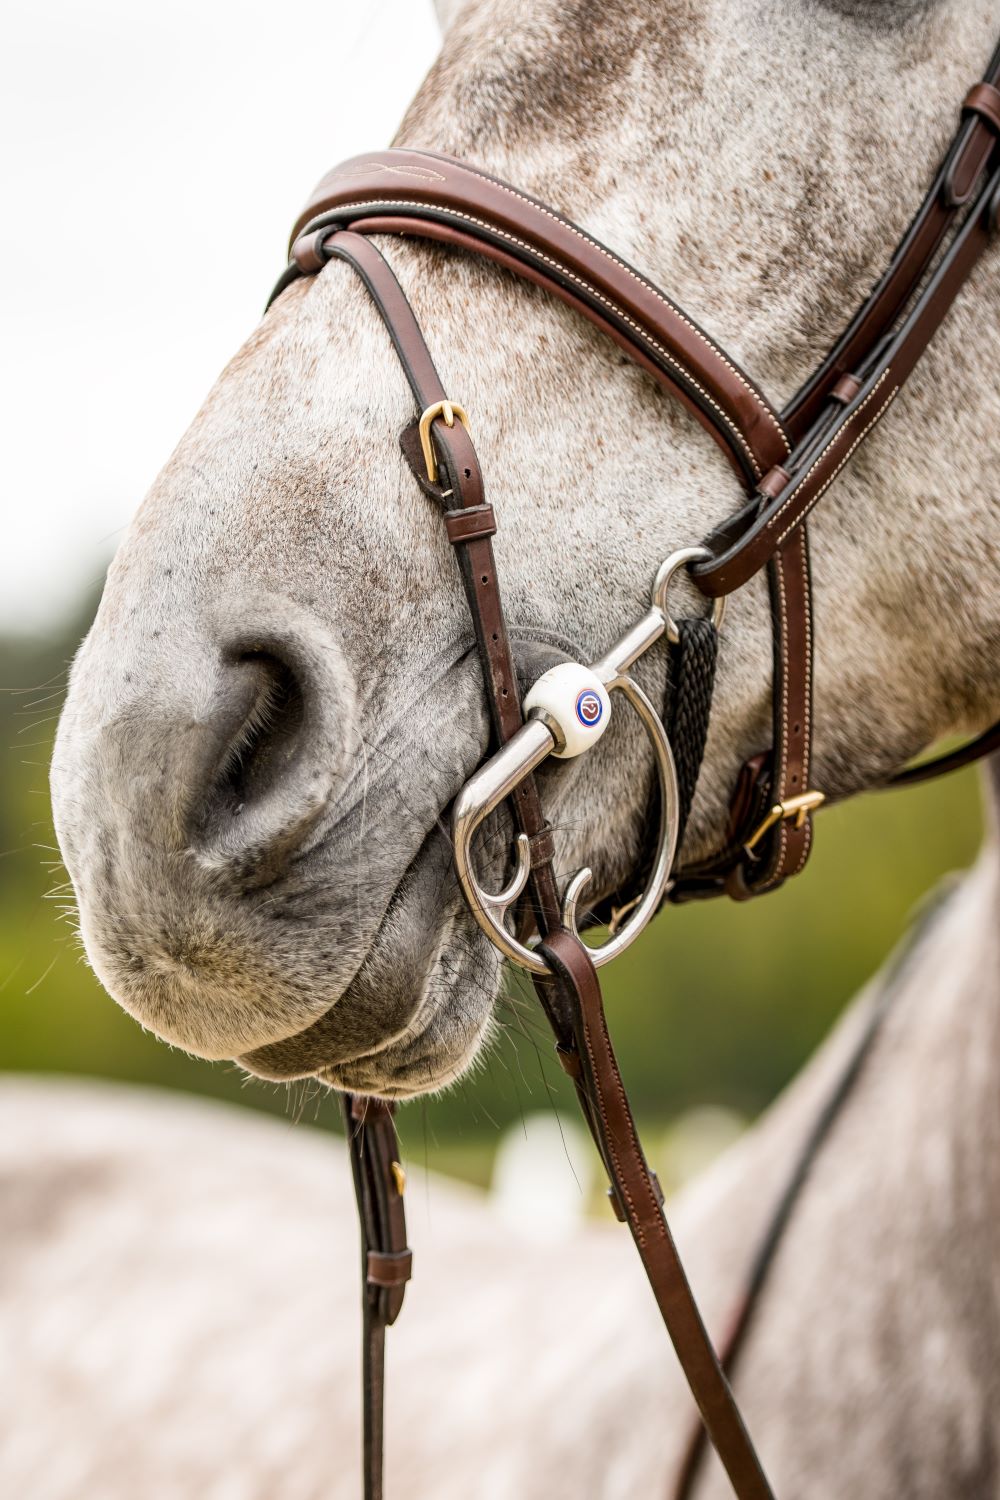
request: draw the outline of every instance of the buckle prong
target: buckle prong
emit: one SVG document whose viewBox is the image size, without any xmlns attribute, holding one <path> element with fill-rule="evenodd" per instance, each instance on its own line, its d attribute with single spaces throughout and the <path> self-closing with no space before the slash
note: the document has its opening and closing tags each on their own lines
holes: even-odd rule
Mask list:
<svg viewBox="0 0 1000 1500">
<path fill-rule="evenodd" d="M 751 852 L 767 833 L 779 822 L 792 820 L 796 829 L 801 829 L 810 813 L 818 809 L 825 802 L 825 794 L 817 790 L 808 790 L 782 802 L 774 804 L 750 837 L 746 840 L 743 847 L 747 852 Z"/>
</svg>

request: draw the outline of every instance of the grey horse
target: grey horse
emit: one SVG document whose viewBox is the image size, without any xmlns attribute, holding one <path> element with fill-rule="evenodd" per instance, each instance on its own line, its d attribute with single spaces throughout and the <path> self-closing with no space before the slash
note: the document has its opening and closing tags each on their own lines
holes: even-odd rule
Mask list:
<svg viewBox="0 0 1000 1500">
<path fill-rule="evenodd" d="M 487 723 L 454 562 L 397 450 L 409 400 L 382 327 L 349 275 L 332 265 L 311 285 L 291 288 L 228 367 L 141 508 L 113 564 L 97 620 L 75 663 L 52 770 L 57 826 L 92 966 L 118 1001 L 159 1035 L 206 1057 L 237 1057 L 252 1072 L 404 1097 L 444 1085 L 469 1066 L 489 1032 L 501 969 L 457 892 L 439 815 L 486 750 Z M 616 6 L 471 0 L 448 8 L 442 53 L 406 117 L 399 140 L 468 155 L 564 209 L 671 289 L 780 401 L 800 383 L 885 264 L 954 125 L 954 108 L 995 42 L 996 7 L 979 0 L 857 4 L 818 0 L 719 0 Z M 491 269 L 424 246 L 390 245 L 387 252 L 429 335 L 447 387 L 468 409 L 500 513 L 498 562 L 521 659 L 553 643 L 589 660 L 637 615 L 660 558 L 700 537 L 733 508 L 732 478 L 701 430 L 567 311 Z M 996 532 L 1000 397 L 969 365 L 997 344 L 1000 292 L 987 257 L 890 416 L 839 482 L 811 530 L 817 601 L 816 782 L 834 798 L 860 791 L 940 735 L 982 728 L 999 714 Z M 981 1426 L 993 1299 L 958 1325 L 957 1268 L 948 1271 L 954 1316 L 920 1322 L 920 1360 L 949 1370 L 937 1412 L 960 1400 L 954 1433 L 928 1417 L 934 1379 L 893 1325 L 893 1287 L 918 1273 L 927 1242 L 887 1193 L 860 1207 L 866 1153 L 882 1162 L 884 1136 L 911 1132 L 943 1051 L 932 1025 L 888 1093 L 822 1198 L 821 1229 L 851 1204 L 829 1246 L 804 1213 L 781 1273 L 788 1290 L 747 1362 L 749 1411 L 780 1490 L 821 1495 L 850 1487 L 868 1495 L 969 1493 L 967 1475 L 993 1474 L 993 1428 Z M 621 880 L 637 858 L 648 767 L 640 737 L 623 721 L 579 764 L 546 784 L 561 868 L 590 864 L 604 887 Z M 683 857 L 717 846 L 737 766 L 767 739 L 770 640 L 762 584 L 733 599 L 723 641 L 711 734 Z M 653 1377 L 641 1385 L 646 1331 L 630 1322 L 616 1390 L 632 1390 L 636 1445 L 610 1444 L 602 1460 L 604 1494 L 633 1493 L 681 1407 Z M 748 1146 L 713 1221 L 715 1263 L 733 1270 L 735 1209 L 763 1205 L 774 1148 Z M 756 1139 L 786 1140 L 796 1111 L 788 1105 Z M 981 916 L 987 877 L 979 875 L 960 906 Z M 841 1415 L 811 1425 L 801 1413 L 841 1399 Z M 947 1149 L 920 1158 L 947 1185 Z M 538 483 L 539 436 L 556 485 Z M 838 1344 L 864 1306 L 864 1337 Z M 638 673 L 655 693 L 663 658 Z M 527 1476 L 497 1494 L 532 1494 Z"/>
</svg>

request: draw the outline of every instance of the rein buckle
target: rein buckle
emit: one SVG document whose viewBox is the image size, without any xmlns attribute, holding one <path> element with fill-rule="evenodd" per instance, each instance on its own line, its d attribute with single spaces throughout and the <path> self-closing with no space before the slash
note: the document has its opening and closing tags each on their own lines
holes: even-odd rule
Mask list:
<svg viewBox="0 0 1000 1500">
<path fill-rule="evenodd" d="M 777 822 L 793 820 L 797 829 L 801 829 L 808 815 L 819 808 L 825 801 L 825 794 L 817 790 L 809 790 L 779 803 L 775 803 L 751 835 L 744 843 L 744 848 L 749 854 Z"/>
</svg>

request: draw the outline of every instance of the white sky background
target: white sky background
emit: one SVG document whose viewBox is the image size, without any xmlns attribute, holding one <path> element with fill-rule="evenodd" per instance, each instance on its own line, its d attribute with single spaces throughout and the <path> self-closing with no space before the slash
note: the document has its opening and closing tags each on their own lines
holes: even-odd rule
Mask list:
<svg viewBox="0 0 1000 1500">
<path fill-rule="evenodd" d="M 289 225 L 320 175 L 342 158 L 386 145 L 437 51 L 438 33 L 431 0 L 159 0 L 156 5 L 125 0 L 6 0 L 2 33 L 0 233 L 0 512 L 0 631 L 39 632 L 53 628 L 79 605 L 82 593 L 99 578 L 126 524 L 222 367 L 258 322 L 268 290 L 282 267 Z"/>
</svg>

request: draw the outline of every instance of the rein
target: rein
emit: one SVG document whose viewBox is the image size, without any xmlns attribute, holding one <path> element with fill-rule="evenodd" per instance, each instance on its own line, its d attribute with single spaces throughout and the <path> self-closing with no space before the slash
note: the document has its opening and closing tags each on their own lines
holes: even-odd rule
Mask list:
<svg viewBox="0 0 1000 1500">
<path fill-rule="evenodd" d="M 270 298 L 337 259 L 353 267 L 382 317 L 413 393 L 417 415 L 400 436 L 404 455 L 422 489 L 438 505 L 455 554 L 472 618 L 496 749 L 458 795 L 453 816 L 456 869 L 473 916 L 500 952 L 529 971 L 609 1178 L 612 1207 L 628 1225 L 708 1435 L 740 1500 L 774 1498 L 694 1300 L 663 1212 L 663 1195 L 643 1153 L 608 1031 L 597 970 L 630 944 L 663 903 L 726 893 L 740 901 L 776 888 L 803 869 L 810 853 L 813 815 L 825 797 L 810 781 L 812 725 L 812 606 L 806 519 L 890 407 L 997 229 L 1000 212 L 1000 46 L 983 78 L 965 97 L 960 125 L 927 195 L 883 276 L 827 357 L 781 413 L 730 356 L 640 272 L 555 210 L 467 163 L 426 151 L 392 150 L 350 160 L 323 178 L 293 229 L 290 263 Z M 521 702 L 501 601 L 491 539 L 496 527 L 464 410 L 447 396 L 406 296 L 371 237 L 382 234 L 434 240 L 487 258 L 552 293 L 584 315 L 684 404 L 723 448 L 745 492 L 740 508 L 702 543 L 668 558 L 654 581 L 648 613 L 595 664 L 564 663 L 543 675 Z M 613 894 L 608 941 L 592 949 L 579 938 L 576 914 L 591 872 L 579 871 L 560 895 L 553 867 L 554 844 L 533 773 L 550 754 L 560 759 L 585 752 L 606 729 L 616 693 L 640 716 L 657 768 L 656 846 L 644 853 L 634 889 Z M 714 672 L 715 640 L 725 598 L 766 567 L 769 575 L 774 641 L 772 749 L 747 761 L 735 786 L 725 844 L 710 858 L 673 874 L 673 862 L 703 753 Z M 362 1229 L 364 1341 L 364 1479 L 366 1500 L 381 1500 L 384 1330 L 398 1316 L 411 1266 L 403 1213 L 403 1177 L 389 1102 L 346 1096 L 345 1113 Z M 474 872 L 472 841 L 485 817 L 506 802 L 517 838 L 515 873 L 501 893 L 486 892 Z M 628 673 L 634 662 L 664 635 L 670 643 L 675 684 L 666 733 L 660 715 Z M 957 751 L 894 775 L 886 785 L 910 784 L 958 768 L 1000 747 L 1000 723 Z M 669 582 L 682 566 L 712 607 L 711 618 L 675 622 L 669 612 Z M 608 915 L 607 903 L 593 900 L 588 911 Z"/>
</svg>

